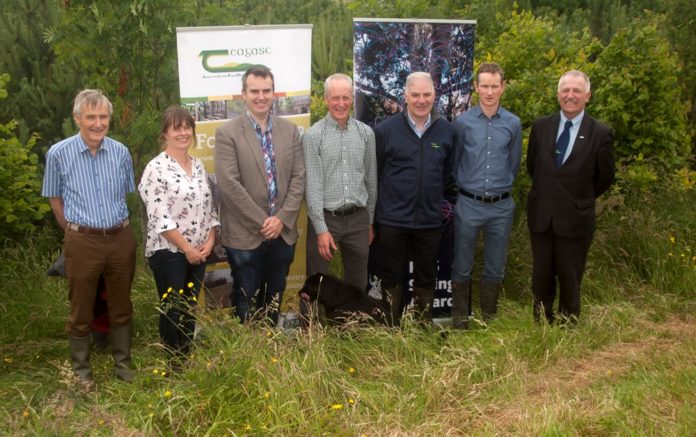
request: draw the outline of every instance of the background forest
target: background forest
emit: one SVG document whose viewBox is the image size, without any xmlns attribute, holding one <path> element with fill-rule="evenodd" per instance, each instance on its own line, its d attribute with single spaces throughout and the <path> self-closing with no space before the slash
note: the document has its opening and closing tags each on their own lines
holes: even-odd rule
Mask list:
<svg viewBox="0 0 696 437">
<path fill-rule="evenodd" d="M 696 10 L 692 0 L 86 0 L 5 0 L 0 15 L 0 226 L 0 414 L 0 434 L 201 435 L 463 435 L 472 434 L 557 435 L 687 435 L 696 429 L 696 215 L 696 154 Z M 134 358 L 139 377 L 130 386 L 111 379 L 110 356 L 94 358 L 97 392 L 83 395 L 71 383 L 63 325 L 67 312 L 66 283 L 45 276 L 45 270 L 60 250 L 61 237 L 46 200 L 40 197 L 44 155 L 51 144 L 77 132 L 71 117 L 72 100 L 80 88 L 101 88 L 115 105 L 109 135 L 129 146 L 138 175 L 156 152 L 160 116 L 167 105 L 179 103 L 175 27 L 220 25 L 313 23 L 312 121 L 324 116 L 322 80 L 335 71 L 352 73 L 352 17 L 477 19 L 475 62 L 495 61 L 504 68 L 508 84 L 501 104 L 521 117 L 526 135 L 533 118 L 556 111 L 555 85 L 562 71 L 580 68 L 592 77 L 592 97 L 587 110 L 614 128 L 619 182 L 598 203 L 598 225 L 583 285 L 583 318 L 576 329 L 532 325 L 530 286 L 531 259 L 524 210 L 530 179 L 521 173 L 514 190 L 519 212 L 512 235 L 501 316 L 491 324 L 479 323 L 468 333 L 440 337 L 408 325 L 397 331 L 355 327 L 343 331 L 319 330 L 306 336 L 287 335 L 262 325 L 250 330 L 216 312 L 201 314 L 199 347 L 185 374 L 169 378 L 157 346 L 157 303 L 150 272 L 141 258 L 133 287 L 135 318 Z M 129 197 L 132 220 L 139 222 L 139 200 Z"/>
</svg>

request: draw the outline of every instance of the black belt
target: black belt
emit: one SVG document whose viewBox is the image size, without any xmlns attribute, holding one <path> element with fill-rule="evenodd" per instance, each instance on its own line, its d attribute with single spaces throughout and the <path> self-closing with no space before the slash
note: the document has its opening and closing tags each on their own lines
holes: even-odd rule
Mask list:
<svg viewBox="0 0 696 437">
<path fill-rule="evenodd" d="M 486 203 L 492 203 L 508 198 L 511 194 L 508 192 L 494 196 L 481 196 L 470 193 L 464 190 L 460 189 L 459 193 L 474 200 Z"/>
<path fill-rule="evenodd" d="M 119 233 L 123 229 L 129 225 L 129 219 L 127 219 L 119 225 L 111 228 L 95 228 L 74 224 L 76 223 L 68 223 L 67 225 L 68 229 L 81 233 L 92 235 L 113 235 Z"/>
<path fill-rule="evenodd" d="M 329 215 L 343 217 L 348 216 L 354 213 L 360 209 L 362 209 L 361 208 L 355 205 L 349 205 L 351 206 L 346 206 L 333 210 L 324 209 L 324 212 Z"/>
</svg>

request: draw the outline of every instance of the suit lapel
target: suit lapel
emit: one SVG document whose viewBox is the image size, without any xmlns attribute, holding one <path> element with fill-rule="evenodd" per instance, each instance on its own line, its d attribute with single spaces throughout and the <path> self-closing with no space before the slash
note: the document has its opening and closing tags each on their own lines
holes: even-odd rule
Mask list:
<svg viewBox="0 0 696 437">
<path fill-rule="evenodd" d="M 249 149 L 257 164 L 258 168 L 267 184 L 265 167 L 263 153 L 260 143 L 255 131 L 248 120 L 241 120 L 243 135 Z"/>
<path fill-rule="evenodd" d="M 555 148 L 560 120 L 560 115 L 561 114 L 557 113 L 550 117 L 550 121 L 544 134 L 545 136 L 543 144 L 547 145 L 548 149 L 543 152 L 551 159 L 552 164 L 555 168 Z"/>
</svg>

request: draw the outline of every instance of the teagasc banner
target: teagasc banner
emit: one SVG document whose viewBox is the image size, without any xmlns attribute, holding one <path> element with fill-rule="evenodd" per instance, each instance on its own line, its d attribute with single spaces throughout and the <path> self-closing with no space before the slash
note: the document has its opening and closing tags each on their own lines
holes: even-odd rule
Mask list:
<svg viewBox="0 0 696 437">
<path fill-rule="evenodd" d="M 202 160 L 214 183 L 216 179 L 214 174 L 213 153 L 215 146 L 215 129 L 229 119 L 245 113 L 245 106 L 241 94 L 242 85 L 241 79 L 246 70 L 255 66 L 267 66 L 274 74 L 276 99 L 272 110 L 274 114 L 288 119 L 297 125 L 301 133 L 310 126 L 311 63 L 312 25 L 270 25 L 265 26 L 245 26 L 177 28 L 177 48 L 181 103 L 191 112 L 196 122 L 196 144 L 190 153 Z M 206 275 L 205 287 L 212 292 L 205 297 L 225 301 L 231 288 L 229 270 L 223 250 L 218 246 L 210 260 Z M 303 207 L 298 220 L 300 239 L 296 246 L 295 261 L 291 267 L 285 294 L 286 298 L 293 298 L 301 287 L 305 276 L 306 213 Z"/>
<path fill-rule="evenodd" d="M 402 110 L 405 81 L 408 74 L 415 71 L 429 72 L 433 79 L 436 93 L 435 110 L 452 121 L 456 116 L 468 109 L 472 90 L 474 45 L 476 20 L 446 20 L 382 19 L 354 18 L 354 53 L 355 117 L 373 127 L 382 120 Z M 451 291 L 450 276 L 453 257 L 453 222 L 454 206 L 446 201 L 442 206 L 444 232 L 439 253 L 438 274 L 433 311 L 434 318 L 449 317 L 451 312 Z M 370 272 L 380 271 L 379 262 L 390 254 L 380 253 L 379 244 L 372 244 L 370 256 Z M 378 278 L 371 273 L 370 286 L 380 294 Z M 409 285 L 404 289 L 408 296 L 412 290 L 412 279 L 410 273 L 403 283 Z M 407 271 L 412 272 L 412 264 Z"/>
</svg>

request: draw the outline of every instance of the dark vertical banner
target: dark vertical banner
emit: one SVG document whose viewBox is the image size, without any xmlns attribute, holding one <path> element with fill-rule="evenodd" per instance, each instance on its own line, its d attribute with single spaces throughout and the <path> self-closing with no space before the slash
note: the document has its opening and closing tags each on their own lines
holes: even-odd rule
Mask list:
<svg viewBox="0 0 696 437">
<path fill-rule="evenodd" d="M 409 20 L 371 19 L 355 18 L 354 23 L 354 55 L 355 117 L 371 126 L 376 124 L 403 109 L 403 95 L 406 78 L 412 71 L 428 71 L 433 79 L 436 93 L 435 110 L 451 120 L 468 109 L 473 85 L 473 65 L 476 22 L 471 20 Z M 445 201 L 442 206 L 444 232 L 440 249 L 438 278 L 432 312 L 435 318 L 450 317 L 451 301 L 450 273 L 453 256 L 453 205 Z M 380 261 L 390 254 L 381 253 L 378 243 L 371 248 L 370 261 L 370 279 L 371 293 L 380 294 L 378 273 L 380 269 Z M 409 276 L 405 283 L 409 284 L 406 293 L 410 295 L 412 280 Z"/>
</svg>

